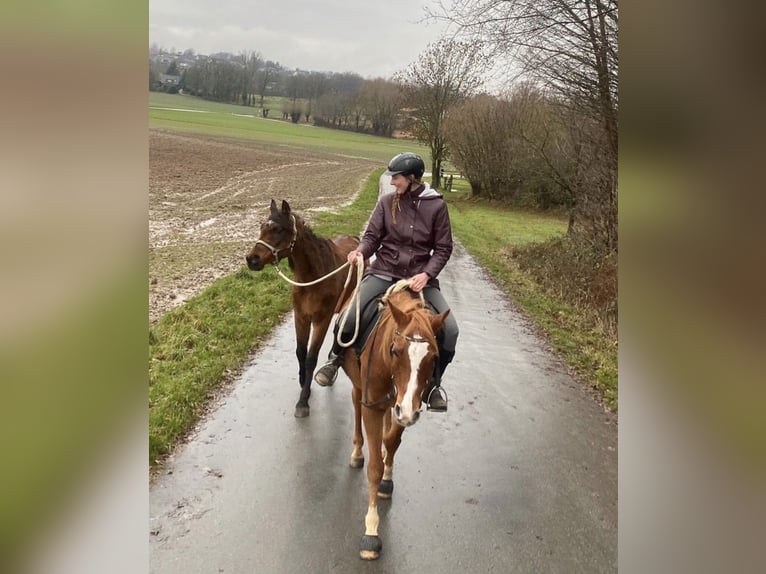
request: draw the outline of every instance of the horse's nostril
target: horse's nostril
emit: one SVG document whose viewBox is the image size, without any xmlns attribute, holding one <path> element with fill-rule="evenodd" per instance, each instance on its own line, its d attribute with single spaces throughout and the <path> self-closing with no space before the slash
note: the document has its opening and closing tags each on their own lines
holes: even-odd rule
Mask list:
<svg viewBox="0 0 766 574">
<path fill-rule="evenodd" d="M 394 414 L 397 419 L 399 419 L 401 416 L 401 409 L 400 405 L 396 404 L 394 408 Z"/>
<path fill-rule="evenodd" d="M 256 255 L 246 255 L 246 260 L 248 267 L 252 270 L 259 270 L 263 267 L 259 257 Z"/>
</svg>

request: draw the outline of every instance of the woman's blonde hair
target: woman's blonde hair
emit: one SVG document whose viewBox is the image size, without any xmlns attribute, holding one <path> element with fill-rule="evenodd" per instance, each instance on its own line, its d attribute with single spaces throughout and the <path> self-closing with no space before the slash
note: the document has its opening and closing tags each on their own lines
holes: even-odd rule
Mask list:
<svg viewBox="0 0 766 574">
<path fill-rule="evenodd" d="M 397 190 L 394 196 L 392 204 L 392 218 L 393 224 L 396 224 L 396 212 L 401 209 L 399 207 L 400 195 Z M 422 182 L 421 178 L 411 175 L 410 182 L 408 186 L 408 190 L 411 190 L 415 186 L 419 186 Z"/>
</svg>

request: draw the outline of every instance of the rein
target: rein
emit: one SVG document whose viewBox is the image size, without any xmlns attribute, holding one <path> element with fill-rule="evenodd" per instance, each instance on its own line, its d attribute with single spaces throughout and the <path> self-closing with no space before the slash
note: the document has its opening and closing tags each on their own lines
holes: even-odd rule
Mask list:
<svg viewBox="0 0 766 574">
<path fill-rule="evenodd" d="M 391 377 L 391 387 L 384 397 L 371 403 L 369 400 L 369 391 L 370 367 L 372 363 L 373 349 L 375 339 L 378 333 L 380 321 L 380 316 L 374 328 L 372 339 L 369 343 L 370 347 L 370 351 L 368 354 L 367 369 L 363 394 L 363 398 L 360 402 L 361 405 L 368 408 L 373 408 L 387 402 L 396 397 L 396 389 L 393 383 L 393 373 Z"/>
<path fill-rule="evenodd" d="M 394 376 L 392 372 L 391 379 L 391 387 L 384 397 L 374 402 L 369 401 L 370 374 L 373 354 L 372 351 L 379 329 L 381 315 L 379 315 L 372 334 L 372 339 L 367 343 L 370 349 L 367 360 L 367 369 L 363 394 L 363 397 L 360 403 L 367 408 L 372 408 L 385 403 L 396 397 L 396 388 L 393 382 Z M 380 304 L 381 308 L 387 304 L 388 298 L 391 294 L 408 288 L 410 283 L 408 279 L 403 279 L 388 288 L 381 300 Z M 394 335 L 402 337 L 409 342 L 414 343 L 428 343 L 427 338 L 405 335 L 395 329 Z M 419 293 L 422 304 L 425 308 L 425 300 L 422 291 Z M 352 341 L 356 339 L 356 332 Z M 357 316 L 357 327 L 359 321 Z"/>
</svg>

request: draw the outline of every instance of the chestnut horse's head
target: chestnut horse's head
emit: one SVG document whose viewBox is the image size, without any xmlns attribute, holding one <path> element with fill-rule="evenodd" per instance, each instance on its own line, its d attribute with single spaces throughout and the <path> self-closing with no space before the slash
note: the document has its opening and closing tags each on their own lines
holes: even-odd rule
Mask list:
<svg viewBox="0 0 766 574">
<path fill-rule="evenodd" d="M 390 347 L 381 351 L 387 357 L 384 361 L 388 365 L 396 392 L 396 400 L 393 412 L 395 420 L 402 426 L 409 426 L 417 422 L 422 406 L 422 396 L 434 373 L 434 368 L 438 353 L 435 335 L 442 327 L 449 310 L 437 315 L 424 308 L 420 300 L 412 297 L 409 292 L 400 292 L 389 296 L 388 303 L 391 319 L 386 326 L 387 336 L 382 339 L 390 342 Z"/>
<path fill-rule="evenodd" d="M 297 237 L 296 220 L 287 201 L 282 201 L 281 209 L 277 208 L 276 203 L 272 198 L 270 208 L 270 215 L 267 221 L 262 224 L 259 237 L 255 244 L 246 257 L 247 264 L 251 270 L 260 271 L 268 263 L 277 262 L 283 257 L 287 256 L 291 253 Z"/>
</svg>

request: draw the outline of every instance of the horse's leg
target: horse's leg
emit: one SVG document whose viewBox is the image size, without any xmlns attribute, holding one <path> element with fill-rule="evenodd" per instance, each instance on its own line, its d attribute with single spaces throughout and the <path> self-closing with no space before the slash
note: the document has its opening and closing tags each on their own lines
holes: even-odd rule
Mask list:
<svg viewBox="0 0 766 574">
<path fill-rule="evenodd" d="M 389 411 L 389 420 L 383 440 L 383 450 L 384 466 L 382 478 L 378 491 L 378 497 L 389 500 L 392 496 L 394 486 L 393 479 L 393 473 L 394 457 L 401 443 L 401 438 L 405 428 L 397 424 L 391 424 Z"/>
<path fill-rule="evenodd" d="M 296 354 L 299 365 L 299 383 L 301 387 L 301 391 L 299 399 L 295 407 L 294 417 L 301 418 L 309 416 L 310 412 L 308 403 L 310 395 L 310 387 L 305 386 L 307 363 L 307 348 L 311 324 L 309 317 L 298 312 L 298 308 L 294 307 L 294 317 L 296 336 Z"/>
<path fill-rule="evenodd" d="M 365 532 L 360 544 L 360 558 L 367 560 L 374 560 L 378 558 L 382 548 L 382 544 L 378 535 L 379 517 L 377 509 L 377 494 L 383 473 L 383 462 L 381 454 L 382 436 L 382 412 L 375 409 L 365 408 L 362 416 L 367 437 L 369 459 L 367 468 L 368 486 L 368 509 L 365 518 Z"/>
<path fill-rule="evenodd" d="M 305 334 L 303 350 L 303 358 L 302 367 L 300 373 L 301 391 L 300 398 L 296 406 L 296 416 L 308 416 L 309 412 L 309 401 L 313 376 L 318 360 L 318 355 L 330 322 L 331 315 L 319 323 L 312 323 L 308 317 L 304 318 L 305 323 Z M 305 343 L 309 341 L 309 331 L 310 333 L 310 341 L 307 348 Z M 306 414 L 298 414 L 299 411 Z"/>
<path fill-rule="evenodd" d="M 352 388 L 352 401 L 354 408 L 354 429 L 353 448 L 349 463 L 352 468 L 362 468 L 364 465 L 364 457 L 362 449 L 364 442 L 361 419 L 361 390 L 354 385 Z"/>
<path fill-rule="evenodd" d="M 327 332 L 332 319 L 332 314 L 330 314 L 314 322 L 312 326 L 311 339 L 308 349 L 306 364 L 305 382 L 309 389 L 313 379 L 314 371 L 318 362 L 318 357 Z"/>
</svg>

